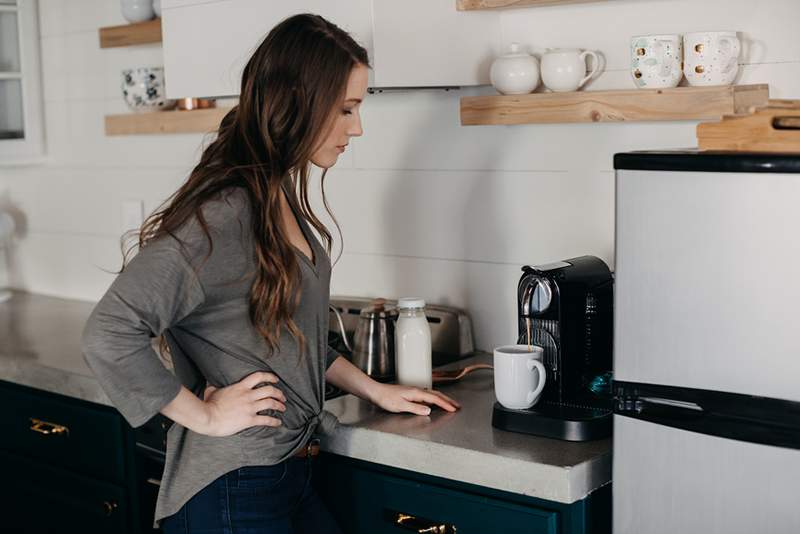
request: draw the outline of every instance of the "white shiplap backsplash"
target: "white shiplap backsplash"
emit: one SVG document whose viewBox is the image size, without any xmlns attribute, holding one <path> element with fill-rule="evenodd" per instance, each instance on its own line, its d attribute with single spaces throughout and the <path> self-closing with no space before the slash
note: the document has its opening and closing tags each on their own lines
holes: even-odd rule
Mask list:
<svg viewBox="0 0 800 534">
<path fill-rule="evenodd" d="M 583 254 L 597 254 L 613 267 L 614 207 L 613 153 L 632 149 L 677 148 L 695 146 L 695 122 L 461 127 L 459 123 L 459 97 L 493 92 L 487 87 L 450 92 L 416 91 L 369 95 L 363 106 L 364 137 L 356 140 L 327 177 L 327 195 L 344 231 L 345 252 L 333 271 L 333 294 L 394 297 L 416 294 L 430 301 L 462 307 L 472 315 L 478 348 L 486 349 L 515 339 L 515 291 L 522 264 L 548 262 Z M 180 185 L 200 153 L 202 135 L 104 136 L 103 115 L 127 111 L 118 91 L 122 68 L 162 64 L 160 46 L 152 45 L 100 50 L 96 28 L 124 23 L 117 2 L 104 0 L 40 0 L 40 23 L 48 157 L 40 166 L 0 167 L 0 205 L 15 210 L 23 223 L 8 267 L 0 278 L 10 277 L 13 286 L 51 295 L 96 301 L 106 289 L 120 263 L 118 238 L 122 231 L 122 201 L 142 198 L 148 213 Z M 549 46 L 574 46 L 599 50 L 606 56 L 606 71 L 590 88 L 633 88 L 627 68 L 630 35 L 728 29 L 741 31 L 752 43 L 745 50 L 740 83 L 770 83 L 773 98 L 800 98 L 800 43 L 794 27 L 800 16 L 800 1 L 768 0 L 758 5 L 742 0 L 616 0 L 586 4 L 507 10 L 501 16 L 504 46 L 514 39 L 538 52 Z"/>
</svg>

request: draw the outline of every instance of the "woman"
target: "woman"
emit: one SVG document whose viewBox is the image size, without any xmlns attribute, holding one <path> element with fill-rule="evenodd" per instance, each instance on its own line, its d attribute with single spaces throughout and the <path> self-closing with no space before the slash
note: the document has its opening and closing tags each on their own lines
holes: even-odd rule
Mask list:
<svg viewBox="0 0 800 534">
<path fill-rule="evenodd" d="M 342 30 L 317 15 L 295 15 L 272 29 L 244 68 L 239 104 L 222 119 L 217 139 L 208 146 L 186 182 L 139 230 L 139 253 L 128 262 L 95 309 L 84 331 L 83 348 L 86 360 L 115 405 L 134 427 L 160 412 L 177 423 L 169 430 L 166 462 L 155 515 L 167 532 L 340 532 L 310 486 L 310 442 L 315 429 L 330 430 L 336 419 L 323 411 L 325 380 L 389 411 L 428 415 L 431 404 L 455 412 L 459 403 L 437 392 L 377 383 L 327 347 L 331 235 L 309 207 L 308 186 L 310 164 L 326 169 L 334 165 L 352 137 L 362 135 L 359 110 L 367 85 L 368 59 L 366 51 Z M 149 340 L 163 334 L 175 372 L 165 370 Z M 325 249 L 314 236 L 312 225 L 325 243 Z"/>
</svg>

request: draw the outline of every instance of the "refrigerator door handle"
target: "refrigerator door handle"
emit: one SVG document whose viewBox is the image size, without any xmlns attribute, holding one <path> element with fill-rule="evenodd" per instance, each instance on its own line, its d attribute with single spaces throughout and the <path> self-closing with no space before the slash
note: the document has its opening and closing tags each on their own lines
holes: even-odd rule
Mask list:
<svg viewBox="0 0 800 534">
<path fill-rule="evenodd" d="M 640 396 L 628 400 L 625 406 L 618 406 L 616 413 L 623 415 L 627 415 L 657 423 L 686 429 L 686 422 L 696 420 L 707 415 L 701 406 L 696 403 L 661 397 Z"/>
<path fill-rule="evenodd" d="M 642 408 L 646 409 L 648 405 L 652 405 L 655 407 L 660 407 L 681 410 L 687 410 L 697 415 L 701 414 L 705 411 L 701 406 L 693 402 L 690 402 L 673 399 L 656 397 L 643 396 L 638 399 L 642 404 Z"/>
<path fill-rule="evenodd" d="M 800 402 L 733 393 L 672 386 L 614 381 L 614 414 L 644 420 L 652 423 L 713 436 L 796 449 L 800 449 Z"/>
</svg>

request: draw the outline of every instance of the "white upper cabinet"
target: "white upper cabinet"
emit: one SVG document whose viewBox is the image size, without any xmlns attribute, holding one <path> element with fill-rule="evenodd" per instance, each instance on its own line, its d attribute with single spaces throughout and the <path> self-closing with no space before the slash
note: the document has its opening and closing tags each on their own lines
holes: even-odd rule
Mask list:
<svg viewBox="0 0 800 534">
<path fill-rule="evenodd" d="M 488 84 L 489 65 L 500 50 L 499 14 L 495 11 L 458 12 L 453 0 L 162 0 L 162 26 L 167 97 L 172 98 L 230 96 L 238 94 L 242 69 L 252 53 L 272 27 L 285 18 L 294 14 L 308 12 L 319 14 L 351 33 L 368 51 L 373 68 L 369 82 L 370 87 L 462 86 Z"/>
<path fill-rule="evenodd" d="M 489 84 L 489 70 L 491 63 L 500 51 L 500 32 L 499 11 L 493 10 L 460 12 L 456 10 L 456 0 L 373 0 L 373 29 L 375 80 L 375 87 L 465 86 Z"/>
<path fill-rule="evenodd" d="M 230 96 L 239 94 L 242 70 L 253 52 L 270 30 L 280 21 L 291 15 L 308 12 L 321 15 L 350 33 L 369 53 L 372 60 L 372 25 L 371 0 L 219 0 L 210 2 L 206 0 L 163 0 L 162 5 L 162 31 L 166 90 L 168 98 Z"/>
</svg>

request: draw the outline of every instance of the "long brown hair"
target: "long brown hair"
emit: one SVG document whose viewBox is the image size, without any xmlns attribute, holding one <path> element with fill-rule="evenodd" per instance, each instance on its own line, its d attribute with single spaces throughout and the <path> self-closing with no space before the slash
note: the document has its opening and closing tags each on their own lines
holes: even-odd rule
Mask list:
<svg viewBox="0 0 800 534">
<path fill-rule="evenodd" d="M 317 15 L 301 14 L 286 19 L 272 29 L 255 51 L 243 70 L 239 102 L 222 120 L 215 140 L 207 147 L 185 183 L 155 212 L 147 218 L 138 232 L 138 247 L 145 247 L 148 242 L 166 236 L 176 237 L 176 231 L 193 216 L 198 220 L 208 242 L 210 255 L 214 245 L 200 206 L 227 188 L 242 187 L 250 200 L 257 267 L 249 298 L 249 318 L 265 340 L 270 353 L 277 349 L 281 328 L 285 327 L 305 354 L 305 338 L 292 318 L 300 297 L 301 274 L 297 260 L 281 222 L 280 197 L 284 180 L 290 180 L 289 193 L 303 215 L 321 236 L 329 256 L 332 248 L 332 235 L 311 209 L 308 198 L 308 186 L 312 155 L 329 131 L 340 103 L 344 98 L 351 69 L 360 64 L 369 67 L 367 52 L 339 27 Z M 327 169 L 322 172 L 322 196 L 325 208 L 339 229 L 324 194 L 324 181 Z M 123 268 L 127 260 L 129 250 L 124 253 Z"/>
</svg>

